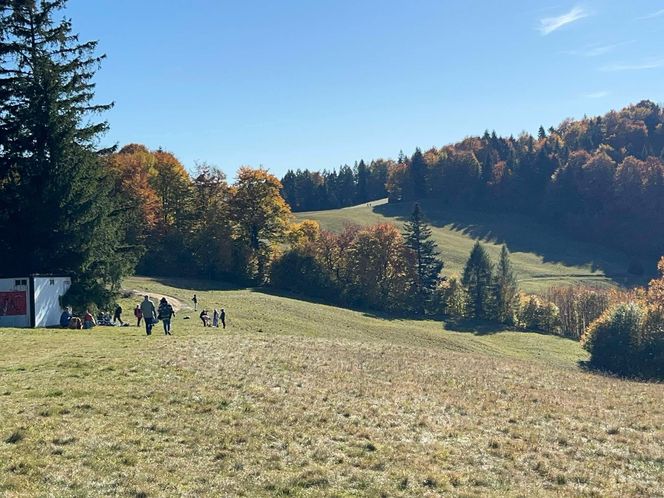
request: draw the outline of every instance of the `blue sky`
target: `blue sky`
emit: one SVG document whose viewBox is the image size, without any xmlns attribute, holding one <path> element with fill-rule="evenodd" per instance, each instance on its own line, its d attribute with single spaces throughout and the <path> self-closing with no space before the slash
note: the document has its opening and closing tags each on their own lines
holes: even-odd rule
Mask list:
<svg viewBox="0 0 664 498">
<path fill-rule="evenodd" d="M 104 142 L 123 144 L 135 142 L 172 151 L 191 170 L 196 160 L 216 165 L 232 178 L 239 165 L 265 166 L 280 177 L 288 168 L 330 169 L 363 158 L 396 157 L 401 149 L 410 154 L 415 148 L 445 145 L 489 128 L 506 135 L 557 125 L 563 118 L 599 114 L 646 98 L 664 102 L 664 1 L 631 0 L 568 2 L 433 0 L 242 0 L 70 0 L 67 12 L 83 39 L 98 39 L 100 51 L 109 56 L 96 78 L 99 100 L 115 101 L 115 108 L 106 115 L 112 127 Z"/>
</svg>

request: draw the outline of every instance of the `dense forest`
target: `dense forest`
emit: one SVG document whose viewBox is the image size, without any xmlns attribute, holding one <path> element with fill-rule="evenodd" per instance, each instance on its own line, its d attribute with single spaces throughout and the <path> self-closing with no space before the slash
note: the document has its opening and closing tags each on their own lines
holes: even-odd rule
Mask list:
<svg viewBox="0 0 664 498">
<path fill-rule="evenodd" d="M 618 247 L 634 257 L 660 255 L 664 247 L 664 109 L 650 101 L 643 101 L 618 111 L 611 111 L 603 116 L 565 121 L 555 128 L 540 128 L 537 137 L 525 133 L 517 137 L 501 137 L 487 131 L 481 136 L 469 137 L 458 143 L 425 151 L 418 150 L 409 158 L 401 156 L 397 162 L 377 160 L 368 169 L 362 161 L 355 168 L 343 167 L 337 172 L 312 173 L 308 171 L 288 172 L 283 181 L 283 196 L 294 210 L 334 208 L 377 199 L 384 193 L 374 184 L 386 176 L 386 193 L 391 202 L 428 198 L 434 199 L 445 205 L 533 214 L 550 224 L 559 226 L 579 237 Z"/>
<path fill-rule="evenodd" d="M 386 187 L 389 173 L 397 164 L 390 160 L 380 160 L 372 161 L 368 166 L 361 160 L 352 167 L 347 165 L 341 166 L 338 170 L 315 172 L 307 170 L 288 171 L 281 180 L 283 187 L 281 193 L 294 212 L 311 211 L 341 208 L 387 197 Z"/>
</svg>

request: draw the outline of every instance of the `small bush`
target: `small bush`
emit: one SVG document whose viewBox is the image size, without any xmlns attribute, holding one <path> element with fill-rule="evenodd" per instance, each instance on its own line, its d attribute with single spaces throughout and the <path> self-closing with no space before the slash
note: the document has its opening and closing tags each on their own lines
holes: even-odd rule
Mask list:
<svg viewBox="0 0 664 498">
<path fill-rule="evenodd" d="M 590 363 L 594 366 L 617 374 L 650 378 L 664 378 L 664 311 L 659 308 L 631 301 L 613 306 L 589 326 L 581 341 L 583 346 L 591 353 Z"/>
<path fill-rule="evenodd" d="M 467 294 L 461 282 L 456 277 L 452 277 L 442 282 L 436 291 L 434 298 L 434 306 L 439 314 L 443 316 L 455 319 L 462 319 L 467 317 Z"/>
<path fill-rule="evenodd" d="M 534 295 L 521 295 L 519 304 L 516 315 L 517 326 L 522 329 L 544 331 L 542 332 L 558 333 L 560 328 L 560 314 L 557 306 L 553 303 Z"/>
</svg>

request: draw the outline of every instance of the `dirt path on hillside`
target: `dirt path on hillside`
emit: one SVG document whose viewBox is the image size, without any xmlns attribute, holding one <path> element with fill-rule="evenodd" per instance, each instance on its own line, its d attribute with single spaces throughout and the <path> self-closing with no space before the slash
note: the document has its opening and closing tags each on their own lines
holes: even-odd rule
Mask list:
<svg viewBox="0 0 664 498">
<path fill-rule="evenodd" d="M 134 296 L 140 297 L 142 301 L 142 296 L 147 295 L 154 301 L 156 306 L 158 307 L 158 303 L 164 296 L 169 303 L 173 308 L 175 312 L 178 312 L 185 307 L 182 302 L 176 298 L 166 295 L 150 292 L 143 291 L 133 289 L 135 290 L 131 290 Z"/>
</svg>

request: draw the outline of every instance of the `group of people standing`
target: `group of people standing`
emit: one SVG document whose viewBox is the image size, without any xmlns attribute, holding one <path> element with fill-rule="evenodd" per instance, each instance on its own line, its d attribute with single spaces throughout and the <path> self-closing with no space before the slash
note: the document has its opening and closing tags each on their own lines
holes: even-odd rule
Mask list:
<svg viewBox="0 0 664 498">
<path fill-rule="evenodd" d="M 204 327 L 217 327 L 218 329 L 220 322 L 224 330 L 226 327 L 226 314 L 224 308 L 218 310 L 213 308 L 212 320 L 210 318 L 208 310 L 204 309 L 200 313 L 199 317 L 201 320 Z M 198 299 L 196 294 L 194 294 L 191 300 L 194 306 L 194 311 L 198 311 L 197 310 Z"/>
<path fill-rule="evenodd" d="M 202 322 L 204 327 L 219 327 L 220 323 L 223 329 L 227 328 L 226 327 L 226 314 L 224 309 L 222 308 L 218 310 L 214 308 L 211 320 L 207 310 L 203 309 L 199 316 Z"/>
</svg>

